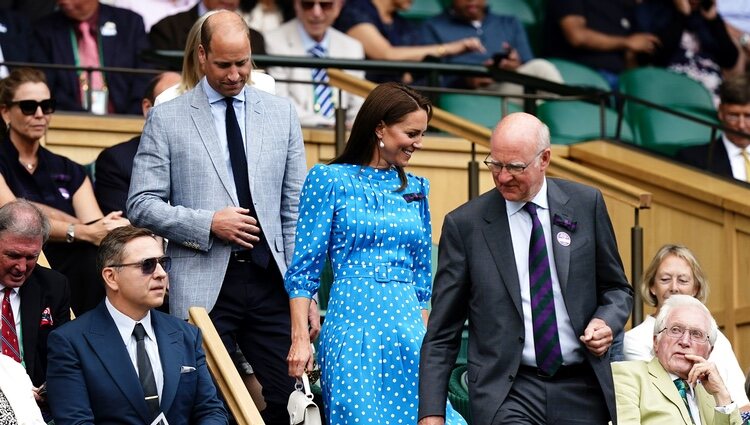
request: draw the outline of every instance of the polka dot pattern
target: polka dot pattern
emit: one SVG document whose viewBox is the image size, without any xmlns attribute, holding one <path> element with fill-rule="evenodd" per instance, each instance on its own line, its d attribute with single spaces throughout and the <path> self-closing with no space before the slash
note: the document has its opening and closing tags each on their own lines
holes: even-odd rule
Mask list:
<svg viewBox="0 0 750 425">
<path fill-rule="evenodd" d="M 285 278 L 285 286 L 291 297 L 311 297 L 318 290 L 320 273 L 329 255 L 334 273 L 327 313 L 320 339 L 320 358 L 326 413 L 331 425 L 348 424 L 413 424 L 417 423 L 419 350 L 425 330 L 421 315 L 431 296 L 431 228 L 427 196 L 429 189 L 428 180 L 408 174 L 408 187 L 397 192 L 400 182 L 396 171 L 344 164 L 315 165 L 308 175 L 302 191 L 294 258 Z M 449 405 L 447 419 L 448 424 L 466 424 Z M 404 197 L 410 194 L 420 194 L 410 203 Z"/>
</svg>

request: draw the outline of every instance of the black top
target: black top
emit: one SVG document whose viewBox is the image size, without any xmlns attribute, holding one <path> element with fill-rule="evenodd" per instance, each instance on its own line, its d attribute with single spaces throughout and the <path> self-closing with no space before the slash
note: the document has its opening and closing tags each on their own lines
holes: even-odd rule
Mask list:
<svg viewBox="0 0 750 425">
<path fill-rule="evenodd" d="M 85 170 L 82 166 L 67 158 L 53 153 L 41 146 L 37 151 L 38 161 L 36 169 L 31 175 L 18 160 L 19 154 L 15 147 L 7 136 L 0 144 L 0 171 L 10 189 L 16 197 L 25 199 L 52 207 L 75 216 L 72 201 L 72 197 L 82 184 L 86 176 Z"/>
</svg>

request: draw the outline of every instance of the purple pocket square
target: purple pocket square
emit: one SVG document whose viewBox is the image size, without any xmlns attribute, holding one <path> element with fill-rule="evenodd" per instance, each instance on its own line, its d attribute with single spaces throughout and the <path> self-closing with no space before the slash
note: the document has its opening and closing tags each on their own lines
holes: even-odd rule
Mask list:
<svg viewBox="0 0 750 425">
<path fill-rule="evenodd" d="M 575 231 L 577 226 L 577 222 L 570 219 L 566 217 L 563 217 L 557 214 L 554 214 L 553 219 L 553 224 L 565 228 L 571 232 Z"/>
</svg>

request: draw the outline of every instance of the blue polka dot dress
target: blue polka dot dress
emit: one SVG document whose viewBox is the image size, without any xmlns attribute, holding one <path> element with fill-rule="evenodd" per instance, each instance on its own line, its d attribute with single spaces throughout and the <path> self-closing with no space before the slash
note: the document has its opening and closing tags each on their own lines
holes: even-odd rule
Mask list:
<svg viewBox="0 0 750 425">
<path fill-rule="evenodd" d="M 325 321 L 321 334 L 319 358 L 322 370 L 322 384 L 326 413 L 331 425 L 348 424 L 417 424 L 419 351 L 425 330 L 421 315 L 431 296 L 431 228 L 427 196 L 430 186 L 426 179 L 408 174 L 408 187 L 397 193 L 400 182 L 396 169 L 382 170 L 358 164 L 315 165 L 308 175 L 302 190 L 294 258 L 285 278 L 285 286 L 291 297 L 310 297 L 318 290 L 320 274 L 328 254 L 331 260 L 334 276 Z M 446 424 L 465 424 L 463 418 L 448 405 Z"/>
</svg>

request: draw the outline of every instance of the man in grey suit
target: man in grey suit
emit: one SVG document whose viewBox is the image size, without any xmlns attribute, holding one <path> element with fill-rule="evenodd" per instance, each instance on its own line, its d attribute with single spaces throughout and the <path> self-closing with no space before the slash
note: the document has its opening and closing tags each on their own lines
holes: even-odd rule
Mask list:
<svg viewBox="0 0 750 425">
<path fill-rule="evenodd" d="M 622 332 L 632 305 L 632 290 L 626 279 L 606 207 L 600 191 L 577 183 L 545 177 L 551 154 L 548 128 L 536 118 L 523 112 L 504 117 L 493 133 L 490 153 L 485 162 L 491 171 L 497 188 L 446 215 L 439 247 L 439 264 L 434 285 L 432 310 L 421 352 L 419 404 L 420 425 L 442 424 L 449 376 L 459 349 L 461 326 L 469 318 L 468 380 L 473 423 L 484 424 L 605 424 L 616 415 L 608 350 L 615 334 Z"/>
<path fill-rule="evenodd" d="M 285 424 L 289 422 L 285 406 L 294 382 L 287 374 L 286 355 L 291 342 L 288 297 L 283 287 L 283 275 L 292 256 L 300 190 L 306 170 L 304 148 L 299 121 L 293 106 L 286 100 L 245 86 L 251 69 L 249 30 L 241 17 L 234 12 L 222 11 L 208 17 L 203 26 L 198 54 L 205 76 L 194 89 L 175 99 L 153 108 L 146 124 L 135 160 L 127 208 L 133 222 L 169 239 L 168 253 L 174 260 L 174 270 L 171 276 L 170 307 L 172 314 L 186 319 L 189 306 L 202 306 L 207 309 L 227 348 L 232 351 L 237 343 L 254 368 L 262 387 L 267 406 L 262 413 L 266 424 Z M 310 313 L 314 324 L 317 309 Z"/>
</svg>

